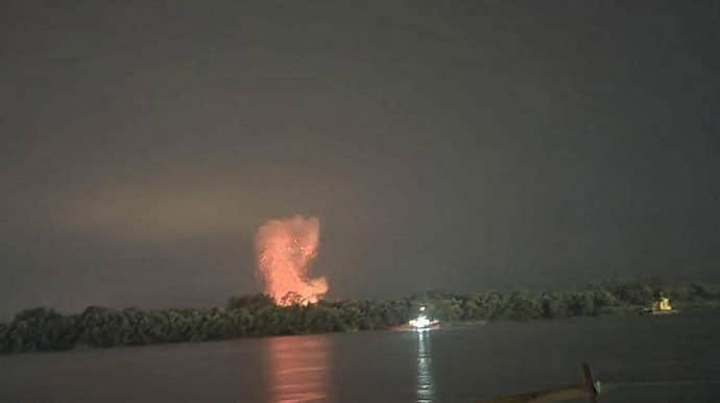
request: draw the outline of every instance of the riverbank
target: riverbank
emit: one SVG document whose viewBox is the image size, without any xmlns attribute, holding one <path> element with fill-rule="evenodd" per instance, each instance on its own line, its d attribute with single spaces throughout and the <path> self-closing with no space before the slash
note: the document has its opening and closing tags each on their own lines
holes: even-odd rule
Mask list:
<svg viewBox="0 0 720 403">
<path fill-rule="evenodd" d="M 416 316 L 419 308 L 425 306 L 428 317 L 437 318 L 447 326 L 471 326 L 497 320 L 529 320 L 592 316 L 640 315 L 647 306 L 661 295 L 669 296 L 678 310 L 695 310 L 720 306 L 720 293 L 716 287 L 695 284 L 667 286 L 641 282 L 608 283 L 577 289 L 538 292 L 518 290 L 488 291 L 467 295 L 431 292 L 396 300 L 378 300 L 326 301 L 306 306 L 296 305 L 284 307 L 275 305 L 272 299 L 264 295 L 244 296 L 231 299 L 226 306 L 207 309 L 166 309 L 162 310 L 116 309 L 101 307 L 89 307 L 80 314 L 64 315 L 49 308 L 36 308 L 19 312 L 9 324 L 0 324 L 0 353 L 67 350 L 80 346 L 100 348 L 184 342 L 194 342 L 237 338 L 389 329 L 407 324 L 409 318 Z"/>
</svg>

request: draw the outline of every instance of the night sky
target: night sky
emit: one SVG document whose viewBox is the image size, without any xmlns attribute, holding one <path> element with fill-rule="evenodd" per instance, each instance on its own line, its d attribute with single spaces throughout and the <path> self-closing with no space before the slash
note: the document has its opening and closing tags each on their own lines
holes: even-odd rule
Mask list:
<svg viewBox="0 0 720 403">
<path fill-rule="evenodd" d="M 234 295 L 262 291 L 254 273 L 253 233 L 264 221 L 300 214 L 321 219 L 321 246 L 312 273 L 328 277 L 331 298 L 400 297 L 429 289 L 468 292 L 497 287 L 550 287 L 653 276 L 674 281 L 720 281 L 720 1 L 410 1 L 406 2 L 274 1 L 14 1 L 0 4 L 0 317 L 39 304 L 74 313 L 89 305 L 156 307 L 210 307 Z"/>
</svg>

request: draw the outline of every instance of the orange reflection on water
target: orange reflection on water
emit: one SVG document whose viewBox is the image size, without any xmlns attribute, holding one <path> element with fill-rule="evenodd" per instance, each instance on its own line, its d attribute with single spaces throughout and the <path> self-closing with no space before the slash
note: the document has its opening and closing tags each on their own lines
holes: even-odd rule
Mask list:
<svg viewBox="0 0 720 403">
<path fill-rule="evenodd" d="M 305 402 L 319 402 L 329 400 L 329 386 L 330 388 L 328 353 L 329 345 L 328 338 L 320 336 L 301 336 L 297 337 L 274 337 L 265 339 L 267 358 L 267 373 L 269 402 L 280 403 Z"/>
</svg>

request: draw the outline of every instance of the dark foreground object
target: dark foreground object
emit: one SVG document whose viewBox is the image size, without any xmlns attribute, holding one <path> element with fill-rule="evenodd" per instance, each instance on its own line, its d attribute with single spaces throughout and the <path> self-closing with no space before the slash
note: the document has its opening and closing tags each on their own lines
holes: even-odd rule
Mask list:
<svg viewBox="0 0 720 403">
<path fill-rule="evenodd" d="M 564 386 L 537 391 L 513 395 L 491 398 L 477 403 L 510 403 L 533 402 L 557 402 L 577 399 L 586 398 L 593 403 L 597 402 L 597 396 L 600 392 L 600 382 L 593 379 L 592 371 L 588 364 L 583 364 L 582 369 L 583 379 L 582 383 L 575 385 Z"/>
</svg>

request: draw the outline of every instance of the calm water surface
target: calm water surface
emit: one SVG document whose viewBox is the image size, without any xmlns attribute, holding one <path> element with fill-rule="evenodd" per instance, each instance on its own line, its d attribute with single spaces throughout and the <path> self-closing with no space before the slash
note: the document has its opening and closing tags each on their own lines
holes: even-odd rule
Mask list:
<svg viewBox="0 0 720 403">
<path fill-rule="evenodd" d="M 425 333 L 403 332 L 376 332 L 238 340 L 222 342 L 7 356 L 0 356 L 0 402 L 332 402 L 468 402 L 505 393 L 514 393 L 580 381 L 580 363 L 588 361 L 604 384 L 603 402 L 720 402 L 720 311 L 661 317 L 601 318 L 513 323 L 496 323 L 468 328 L 442 329 Z"/>
</svg>

